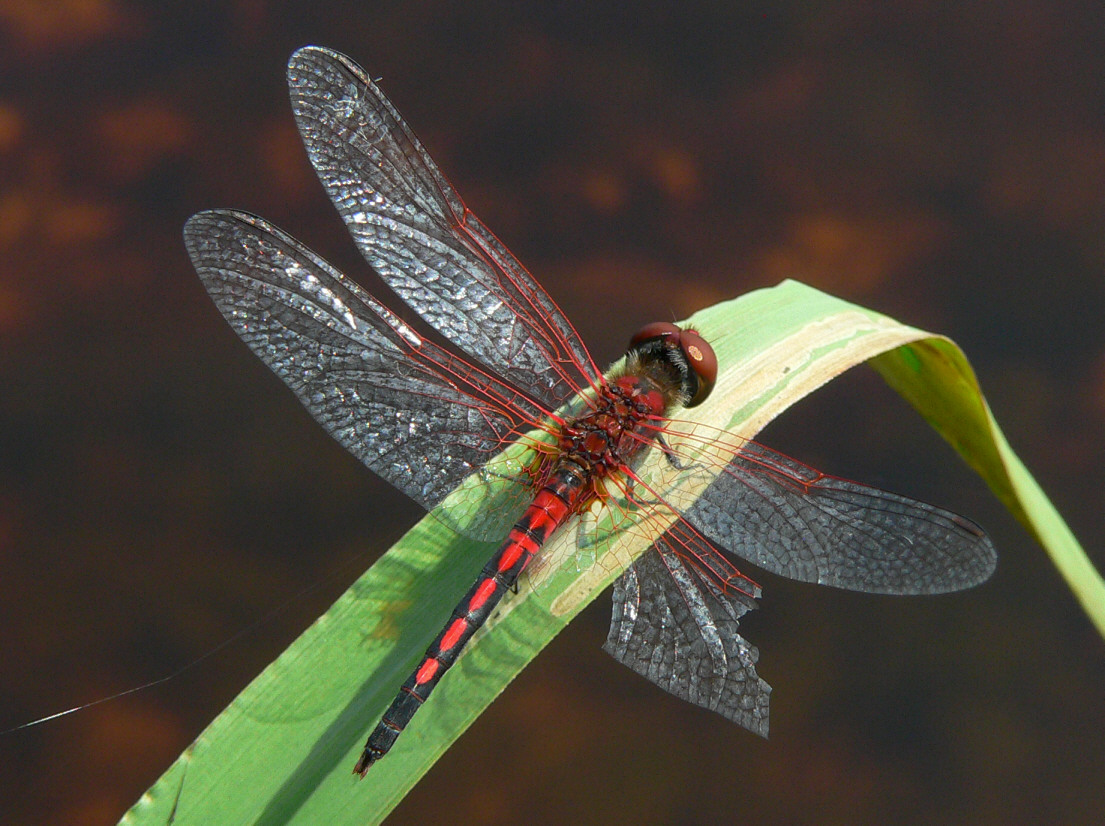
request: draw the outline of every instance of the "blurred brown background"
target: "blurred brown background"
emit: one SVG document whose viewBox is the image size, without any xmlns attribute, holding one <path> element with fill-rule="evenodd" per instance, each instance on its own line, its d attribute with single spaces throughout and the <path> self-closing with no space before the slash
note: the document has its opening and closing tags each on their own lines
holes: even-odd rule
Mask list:
<svg viewBox="0 0 1105 826">
<path fill-rule="evenodd" d="M 1105 20 L 1099 3 L 724 3 L 162 2 L 5 0 L 0 11 L 0 728 L 155 679 L 194 659 L 281 605 L 282 613 L 170 683 L 0 740 L 0 820 L 6 823 L 113 823 L 231 698 L 417 517 L 417 509 L 342 452 L 234 336 L 203 293 L 179 239 L 183 220 L 202 207 L 235 206 L 263 214 L 375 289 L 305 159 L 288 107 L 283 68 L 292 49 L 313 42 L 349 53 L 381 83 L 474 209 L 536 274 L 606 363 L 634 329 L 791 276 L 956 339 L 971 357 L 1000 423 L 1101 567 L 1105 567 Z M 1099 822 L 1105 801 L 1105 648 L 1042 552 L 961 464 L 868 370 L 854 371 L 801 404 L 763 435 L 764 442 L 822 468 L 955 508 L 988 526 L 1002 555 L 996 578 L 977 591 L 937 599 L 894 599 L 834 592 L 763 575 L 763 609 L 744 623 L 775 693 L 769 742 L 667 696 L 601 653 L 609 604 L 596 604 L 538 659 L 409 796 L 394 822 L 664 823 L 772 822 L 937 823 Z"/>
</svg>

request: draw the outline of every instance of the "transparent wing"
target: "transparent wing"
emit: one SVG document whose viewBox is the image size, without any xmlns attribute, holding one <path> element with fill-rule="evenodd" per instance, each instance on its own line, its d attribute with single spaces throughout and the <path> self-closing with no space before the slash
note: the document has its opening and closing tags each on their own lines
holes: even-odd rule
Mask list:
<svg viewBox="0 0 1105 826">
<path fill-rule="evenodd" d="M 699 497 L 681 501 L 677 493 L 668 500 L 696 529 L 713 542 L 764 569 L 789 578 L 863 592 L 893 594 L 936 594 L 968 588 L 989 578 L 996 565 L 996 550 L 982 529 L 972 521 L 944 509 L 858 483 L 828 476 L 755 442 L 737 439 L 721 431 L 711 431 L 708 439 L 701 428 L 693 433 L 694 452 L 686 451 L 687 473 L 696 473 L 711 465 L 724 468 Z M 680 437 L 679 423 L 668 423 L 674 444 Z"/>
<path fill-rule="evenodd" d="M 738 579 L 753 589 L 749 592 L 719 586 L 714 574 L 701 570 L 691 557 L 683 556 L 687 538 L 679 536 L 680 527 L 660 539 L 614 583 L 612 619 L 604 649 L 617 660 L 672 694 L 717 713 L 766 738 L 768 731 L 770 686 L 755 673 L 758 651 L 738 634 L 739 618 L 754 607 L 758 588 L 738 574 Z"/>
<path fill-rule="evenodd" d="M 429 510 L 512 440 L 547 415 L 513 390 L 417 335 L 371 296 L 293 238 L 256 216 L 230 211 L 208 211 L 190 218 L 184 232 L 187 249 L 203 284 L 228 322 L 251 349 L 291 388 L 315 419 L 342 445 L 378 474 Z M 502 486 L 499 508 L 483 508 L 483 519 L 463 531 L 478 538 L 501 538 L 523 506 L 527 493 L 522 485 L 489 474 L 485 481 Z"/>
<path fill-rule="evenodd" d="M 599 375 L 577 334 L 549 296 L 514 257 L 466 207 L 393 106 L 357 64 L 339 53 L 309 46 L 294 53 L 287 69 L 293 109 L 307 152 L 321 180 L 365 258 L 407 304 L 452 343 L 552 410 L 574 393 L 595 383 Z"/>
</svg>

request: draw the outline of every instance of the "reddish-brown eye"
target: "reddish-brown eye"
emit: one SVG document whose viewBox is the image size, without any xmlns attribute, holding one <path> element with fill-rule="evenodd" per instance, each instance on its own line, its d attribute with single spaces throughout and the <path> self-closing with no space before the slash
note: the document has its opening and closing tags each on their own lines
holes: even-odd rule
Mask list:
<svg viewBox="0 0 1105 826">
<path fill-rule="evenodd" d="M 688 364 L 698 380 L 698 389 L 686 406 L 691 407 L 698 405 L 708 397 L 716 382 L 718 367 L 716 355 L 710 345 L 693 330 L 680 330 L 679 335 L 679 344 Z"/>
<path fill-rule="evenodd" d="M 681 331 L 675 324 L 668 322 L 653 322 L 640 329 L 631 339 L 629 349 L 633 348 L 647 340 L 675 335 L 679 335 Z"/>
</svg>

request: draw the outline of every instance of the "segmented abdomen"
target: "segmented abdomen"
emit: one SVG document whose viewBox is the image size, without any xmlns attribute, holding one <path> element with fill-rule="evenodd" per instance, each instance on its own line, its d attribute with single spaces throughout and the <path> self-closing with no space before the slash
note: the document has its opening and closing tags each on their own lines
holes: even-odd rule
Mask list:
<svg viewBox="0 0 1105 826">
<path fill-rule="evenodd" d="M 422 662 L 406 681 L 370 736 L 354 771 L 363 776 L 371 765 L 388 751 L 447 670 L 454 664 L 467 642 L 486 621 L 507 590 L 513 588 L 522 571 L 551 535 L 576 509 L 582 497 L 591 488 L 585 481 L 583 469 L 574 462 L 564 461 L 557 466 L 500 548 L 488 562 L 472 587 L 455 608 L 444 629 L 429 647 Z"/>
</svg>

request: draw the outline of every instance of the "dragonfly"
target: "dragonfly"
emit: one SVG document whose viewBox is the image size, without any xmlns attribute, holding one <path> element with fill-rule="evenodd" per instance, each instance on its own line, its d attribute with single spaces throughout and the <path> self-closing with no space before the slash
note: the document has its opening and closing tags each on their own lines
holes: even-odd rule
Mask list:
<svg viewBox="0 0 1105 826">
<path fill-rule="evenodd" d="M 664 322 L 648 325 L 633 336 L 623 362 L 603 374 L 572 325 L 530 273 L 465 205 L 400 115 L 360 65 L 334 51 L 309 45 L 291 56 L 287 73 L 294 116 L 310 160 L 363 256 L 405 305 L 438 333 L 447 347 L 430 340 L 299 241 L 257 216 L 233 210 L 202 211 L 186 222 L 186 248 L 205 288 L 239 337 L 285 382 L 320 425 L 366 466 L 467 537 L 502 542 L 369 735 L 354 772 L 363 777 L 389 750 L 450 667 L 555 532 L 573 524 L 581 548 L 615 532 L 632 533 L 649 547 L 615 580 L 607 652 L 669 693 L 711 710 L 763 737 L 768 731 L 770 687 L 757 673 L 758 650 L 739 635 L 739 621 L 761 595 L 760 585 L 740 572 L 722 551 L 786 578 L 869 593 L 936 594 L 967 588 L 988 579 L 996 564 L 995 548 L 979 525 L 950 511 L 814 470 L 758 443 L 678 418 L 708 398 L 719 369 L 713 349 L 696 330 Z"/>
</svg>

